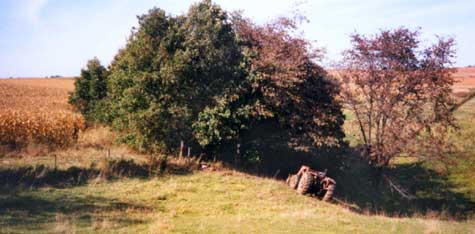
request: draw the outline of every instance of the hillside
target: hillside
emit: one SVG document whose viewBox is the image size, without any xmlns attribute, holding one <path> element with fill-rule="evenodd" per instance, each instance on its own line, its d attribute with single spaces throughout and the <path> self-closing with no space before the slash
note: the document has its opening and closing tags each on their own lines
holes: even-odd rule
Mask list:
<svg viewBox="0 0 475 234">
<path fill-rule="evenodd" d="M 83 186 L 64 188 L 47 187 L 31 190 L 2 191 L 0 202 L 0 221 L 1 225 L 0 233 L 168 233 L 383 233 L 474 233 L 475 221 L 464 222 L 444 221 L 428 218 L 410 217 L 390 218 L 379 215 L 358 214 L 336 205 L 322 202 L 310 197 L 298 195 L 283 183 L 269 179 L 264 179 L 224 170 L 217 172 L 200 172 L 184 175 L 173 175 L 152 179 L 125 179 L 109 182 L 102 181 Z"/>
</svg>

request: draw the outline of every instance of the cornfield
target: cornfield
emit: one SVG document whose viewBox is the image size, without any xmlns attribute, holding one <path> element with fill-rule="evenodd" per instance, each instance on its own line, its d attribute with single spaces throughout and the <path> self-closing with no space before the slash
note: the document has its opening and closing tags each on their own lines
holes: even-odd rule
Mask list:
<svg viewBox="0 0 475 234">
<path fill-rule="evenodd" d="M 0 80 L 0 144 L 9 144 L 22 145 L 30 143 L 44 144 L 52 146 L 64 146 L 76 142 L 79 132 L 85 128 L 85 121 L 81 115 L 73 112 L 67 101 L 68 93 L 72 87 L 73 80 L 61 80 L 59 83 L 57 80 L 35 79 L 16 79 L 12 80 Z M 57 86 L 63 82 L 65 86 Z"/>
</svg>

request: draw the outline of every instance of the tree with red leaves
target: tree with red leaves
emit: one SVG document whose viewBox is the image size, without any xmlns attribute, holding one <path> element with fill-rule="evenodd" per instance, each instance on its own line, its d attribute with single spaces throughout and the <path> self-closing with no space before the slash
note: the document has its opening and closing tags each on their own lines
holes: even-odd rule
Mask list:
<svg viewBox="0 0 475 234">
<path fill-rule="evenodd" d="M 232 20 L 233 27 L 237 34 L 245 59 L 243 65 L 247 73 L 246 78 L 240 85 L 240 89 L 222 97 L 216 106 L 205 109 L 199 116 L 199 120 L 195 125 L 195 135 L 202 146 L 214 148 L 218 148 L 226 142 L 238 141 L 246 147 L 246 140 L 242 137 L 254 129 L 264 126 L 273 126 L 266 129 L 273 129 L 265 133 L 280 132 L 280 136 L 289 136 L 289 141 L 281 144 L 290 145 L 301 150 L 308 150 L 312 148 L 326 146 L 340 146 L 343 141 L 344 134 L 341 127 L 344 120 L 340 104 L 337 100 L 339 90 L 337 83 L 330 79 L 326 71 L 315 63 L 315 59 L 323 53 L 318 49 L 312 49 L 311 43 L 296 33 L 298 19 L 288 18 L 281 18 L 263 25 L 257 25 L 238 14 L 234 14 Z M 251 134 L 253 143 L 258 134 Z"/>
<path fill-rule="evenodd" d="M 419 31 L 414 31 L 404 28 L 399 28 L 393 31 L 385 30 L 372 37 L 355 34 L 351 36 L 353 47 L 344 53 L 344 61 L 338 75 L 342 88 L 341 97 L 347 108 L 354 114 L 356 123 L 359 129 L 364 155 L 370 164 L 377 168 L 383 168 L 389 166 L 391 159 L 399 155 L 417 156 L 425 160 L 430 159 L 436 159 L 447 162 L 447 150 L 451 148 L 447 141 L 447 130 L 455 124 L 451 109 L 454 103 L 451 94 L 451 87 L 454 82 L 452 75 L 455 70 L 451 67 L 454 56 L 454 40 L 441 38 L 434 44 L 426 48 L 420 48 Z"/>
</svg>

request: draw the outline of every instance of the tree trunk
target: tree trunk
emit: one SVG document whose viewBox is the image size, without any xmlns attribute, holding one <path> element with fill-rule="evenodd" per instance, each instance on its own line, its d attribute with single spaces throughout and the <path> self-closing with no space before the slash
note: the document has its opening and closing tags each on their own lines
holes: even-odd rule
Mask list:
<svg viewBox="0 0 475 234">
<path fill-rule="evenodd" d="M 380 166 L 376 166 L 371 168 L 372 175 L 371 175 L 373 186 L 374 188 L 379 189 L 381 188 L 381 185 L 383 181 L 384 169 L 384 167 Z"/>
</svg>

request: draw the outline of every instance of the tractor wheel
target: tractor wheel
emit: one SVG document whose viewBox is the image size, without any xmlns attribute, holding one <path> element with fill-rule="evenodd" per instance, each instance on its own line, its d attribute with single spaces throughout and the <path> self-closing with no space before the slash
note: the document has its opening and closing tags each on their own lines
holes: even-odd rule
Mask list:
<svg viewBox="0 0 475 234">
<path fill-rule="evenodd" d="M 312 188 L 314 184 L 314 180 L 315 180 L 311 173 L 303 173 L 303 175 L 301 177 L 297 187 L 297 191 L 301 194 L 306 194 L 310 193 Z"/>
<path fill-rule="evenodd" d="M 297 189 L 297 187 L 299 183 L 300 177 L 297 175 L 291 175 L 287 180 L 288 185 L 293 189 Z"/>
<path fill-rule="evenodd" d="M 334 184 L 330 184 L 326 190 L 324 197 L 323 196 L 322 201 L 330 201 L 332 199 L 334 191 L 336 186 Z"/>
</svg>

